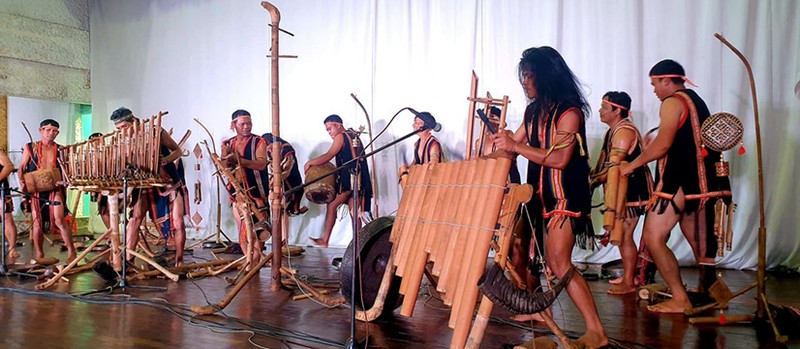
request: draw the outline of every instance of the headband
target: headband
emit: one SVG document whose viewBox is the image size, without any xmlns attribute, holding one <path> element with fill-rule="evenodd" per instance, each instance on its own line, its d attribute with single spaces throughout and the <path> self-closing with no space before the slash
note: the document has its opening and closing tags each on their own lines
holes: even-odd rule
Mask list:
<svg viewBox="0 0 800 349">
<path fill-rule="evenodd" d="M 663 75 L 653 75 L 649 77 L 654 78 L 679 78 L 686 82 L 688 84 L 694 87 L 699 87 L 695 84 L 684 75 L 676 74 L 665 74 Z"/>
<path fill-rule="evenodd" d="M 602 102 L 600 103 L 605 103 L 618 108 L 629 111 L 628 112 L 628 117 L 631 118 L 633 117 L 633 113 L 628 108 L 616 103 L 610 101 L 605 99 L 604 99 L 600 101 Z"/>
</svg>

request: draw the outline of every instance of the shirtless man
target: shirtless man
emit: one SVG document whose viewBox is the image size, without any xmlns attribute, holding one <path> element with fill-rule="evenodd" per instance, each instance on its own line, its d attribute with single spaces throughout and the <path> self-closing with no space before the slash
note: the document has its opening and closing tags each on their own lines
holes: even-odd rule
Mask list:
<svg viewBox="0 0 800 349">
<path fill-rule="evenodd" d="M 42 214 L 50 214 L 61 234 L 68 253 L 67 262 L 74 260 L 77 255 L 72 240 L 72 232 L 70 228 L 65 222 L 65 204 L 66 194 L 65 187 L 59 186 L 48 192 L 29 193 L 24 174 L 33 171 L 59 168 L 58 160 L 60 146 L 54 142 L 59 133 L 59 123 L 51 119 L 45 119 L 40 124 L 39 131 L 41 135 L 41 141 L 25 144 L 19 167 L 19 176 L 23 191 L 31 194 L 32 236 L 36 258 L 44 258 L 43 246 L 44 234 L 42 225 L 43 219 Z"/>
</svg>

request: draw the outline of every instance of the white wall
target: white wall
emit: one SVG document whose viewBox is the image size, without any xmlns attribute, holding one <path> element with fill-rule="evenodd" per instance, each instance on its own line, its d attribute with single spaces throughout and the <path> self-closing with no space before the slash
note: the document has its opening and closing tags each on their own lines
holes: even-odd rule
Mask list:
<svg viewBox="0 0 800 349">
<path fill-rule="evenodd" d="M 280 133 L 295 145 L 301 163 L 325 150 L 331 142 L 322 125 L 322 119 L 333 112 L 342 116 L 347 126 L 365 125 L 365 120 L 348 94 L 356 93 L 370 112 L 376 132 L 404 105 L 431 112 L 445 128 L 438 135 L 454 160 L 463 155 L 470 73 L 474 69 L 480 77 L 479 93 L 511 96 L 509 125 L 518 126 L 525 103 L 515 71 L 521 52 L 527 47 L 547 45 L 557 48 L 585 86 L 589 101 L 596 111 L 603 92 L 623 89 L 633 96 L 634 123 L 644 130 L 658 125 L 658 101 L 652 93 L 647 74 L 651 65 L 666 57 L 682 62 L 712 111 L 727 110 L 743 117 L 747 156 L 729 155 L 737 210 L 734 249 L 720 261 L 725 267 L 754 268 L 758 221 L 755 140 L 749 84 L 740 61 L 712 36 L 716 31 L 723 34 L 749 57 L 755 71 L 764 142 L 769 264 L 800 265 L 795 198 L 800 196 L 800 188 L 792 179 L 799 168 L 793 160 L 798 143 L 798 92 L 794 91 L 800 77 L 800 33 L 796 19 L 800 17 L 800 4 L 790 1 L 676 1 L 664 2 L 616 1 L 612 3 L 588 1 L 317 1 L 274 1 L 282 13 L 281 27 L 296 35 L 280 37 L 280 53 L 300 55 L 298 59 L 283 59 L 280 64 Z M 171 112 L 165 123 L 180 135 L 187 129 L 194 131 L 188 147 L 208 138 L 191 119 L 197 117 L 209 126 L 217 143 L 229 135 L 229 114 L 242 107 L 254 114 L 254 129 L 260 133 L 270 131 L 269 15 L 256 1 L 134 1 L 91 1 L 92 85 L 95 120 L 124 104 L 143 117 L 165 109 Z M 394 176 L 412 144 L 412 140 L 377 157 L 381 215 L 393 212 L 400 199 Z M 291 242 L 306 242 L 307 235 L 318 235 L 322 228 L 322 208 L 315 205 L 310 213 L 291 221 Z M 410 131 L 411 115 L 405 112 L 376 143 L 380 146 Z M 204 202 L 191 208 L 204 216 L 199 235 L 207 232 L 215 213 L 211 192 L 203 192 Z M 605 126 L 592 114 L 588 122 L 588 141 L 593 155 L 597 155 Z M 191 170 L 194 160 L 188 158 L 188 184 L 202 179 L 205 190 L 211 189 L 210 166 L 205 159 L 200 174 Z M 618 255 L 615 248 L 592 253 L 579 251 L 574 257 L 591 261 L 606 261 Z M 339 224 L 331 244 L 344 245 L 349 239 L 348 219 Z M 691 261 L 690 249 L 676 237 L 672 242 L 680 260 Z M 224 204 L 224 230 L 235 236 L 229 210 Z M 111 129 L 107 122 L 98 122 L 97 127 Z"/>
</svg>

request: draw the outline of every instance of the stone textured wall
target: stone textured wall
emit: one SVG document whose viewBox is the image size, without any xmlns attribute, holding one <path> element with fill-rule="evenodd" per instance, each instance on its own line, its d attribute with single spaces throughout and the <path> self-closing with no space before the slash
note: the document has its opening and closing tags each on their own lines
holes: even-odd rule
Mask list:
<svg viewBox="0 0 800 349">
<path fill-rule="evenodd" d="M 90 67 L 89 0 L 2 0 L 0 4 L 0 95 L 7 95 L 79 103 L 91 103 Z"/>
</svg>

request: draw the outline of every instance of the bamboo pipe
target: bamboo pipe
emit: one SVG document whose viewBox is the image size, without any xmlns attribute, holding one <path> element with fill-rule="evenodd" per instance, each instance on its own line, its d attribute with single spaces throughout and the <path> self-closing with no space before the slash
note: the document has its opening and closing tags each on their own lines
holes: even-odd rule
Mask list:
<svg viewBox="0 0 800 349">
<path fill-rule="evenodd" d="M 476 232 L 473 228 L 478 220 L 479 215 L 483 213 L 486 203 L 483 191 L 485 188 L 477 186 L 485 184 L 488 160 L 484 158 L 471 159 L 467 164 L 468 179 L 463 183 L 466 187 L 465 191 L 460 192 L 463 198 L 461 201 L 469 202 L 467 206 L 459 211 L 453 221 L 460 226 L 455 232 L 455 239 L 459 240 L 453 253 L 454 257 L 450 261 L 451 263 L 447 269 L 448 273 L 447 277 L 440 278 L 440 285 L 445 289 L 443 298 L 447 304 L 452 305 L 450 328 L 455 326 L 453 314 L 457 314 L 460 296 L 467 269 L 466 261 L 471 257 L 471 252 L 476 242 Z M 483 198 L 476 203 L 470 202 L 470 198 Z"/>
<path fill-rule="evenodd" d="M 74 267 L 76 266 L 79 261 L 87 256 L 92 250 L 95 247 L 102 241 L 110 235 L 112 231 L 108 231 L 99 238 L 94 241 L 82 252 L 64 268 L 61 270 L 50 279 L 42 283 L 35 286 L 35 290 L 42 290 L 51 286 L 58 280 Z"/>
<path fill-rule="evenodd" d="M 433 218 L 438 222 L 447 222 L 446 218 L 454 213 L 455 208 L 454 192 L 453 187 L 458 175 L 455 169 L 458 163 L 444 163 L 439 165 L 444 166 L 445 177 L 442 182 L 442 193 L 436 205 L 444 208 L 439 215 Z M 447 252 L 444 246 L 447 239 L 443 237 L 449 232 L 450 227 L 442 223 L 438 223 L 435 227 L 433 239 L 431 242 L 429 261 L 433 262 L 434 266 L 441 260 L 443 260 L 443 254 Z M 431 274 L 435 275 L 431 269 Z"/>
<path fill-rule="evenodd" d="M 411 194 L 405 204 L 407 208 L 404 216 L 400 217 L 395 221 L 400 223 L 399 231 L 401 232 L 399 247 L 399 257 L 396 261 L 397 265 L 396 275 L 403 277 L 407 267 L 408 261 L 412 259 L 415 252 L 413 249 L 416 239 L 416 227 L 419 222 L 415 219 L 419 216 L 421 209 L 421 202 L 424 198 L 428 186 L 430 182 L 430 177 L 427 164 L 410 166 L 409 183 L 414 183 L 414 185 L 407 185 L 404 190 L 411 190 Z M 401 282 L 400 293 L 405 294 L 407 282 L 405 276 Z M 413 178 L 418 180 L 412 182 Z M 412 292 L 416 293 L 416 289 Z"/>
<path fill-rule="evenodd" d="M 486 189 L 484 214 L 480 216 L 476 226 L 484 228 L 475 233 L 475 243 L 472 249 L 468 263 L 467 277 L 463 285 L 459 302 L 459 310 L 457 314 L 451 346 L 464 347 L 466 343 L 479 294 L 477 283 L 485 269 L 490 243 L 493 237 L 504 195 L 504 186 L 507 181 L 511 160 L 506 158 L 497 158 L 491 165 L 486 178 L 488 183 L 493 186 Z"/>
<path fill-rule="evenodd" d="M 452 163 L 451 167 L 455 175 L 450 181 L 448 186 L 449 202 L 451 202 L 451 209 L 440 219 L 444 222 L 450 223 L 454 221 L 458 214 L 465 209 L 465 205 L 469 203 L 468 201 L 463 199 L 462 186 L 467 180 L 467 172 L 465 169 L 468 163 L 464 161 Z M 432 268 L 431 273 L 440 277 L 436 289 L 441 292 L 444 288 L 439 289 L 444 276 L 443 272 L 448 264 L 452 262 L 453 256 L 449 255 L 453 252 L 456 235 L 455 229 L 444 229 L 439 245 L 440 253 L 437 253 L 436 260 Z"/>
<path fill-rule="evenodd" d="M 493 178 L 498 176 L 495 172 L 505 172 L 499 175 L 504 186 L 509 172 L 497 168 L 497 159 L 477 159 L 478 163 L 484 163 L 480 165 L 481 175 L 479 182 L 482 186 L 473 190 L 479 192 L 477 196 L 469 196 L 482 198 L 475 209 L 474 213 L 470 214 L 467 223 L 470 227 L 476 227 L 468 231 L 469 236 L 462 260 L 460 264 L 453 301 L 453 308 L 449 322 L 450 327 L 455 329 L 452 343 L 461 341 L 460 348 L 465 344 L 468 332 L 459 325 L 465 321 L 470 322 L 477 297 L 470 298 L 470 287 L 474 286 L 477 295 L 477 281 L 484 269 L 480 267 L 479 274 L 471 281 L 474 272 L 472 269 L 479 265 L 485 266 L 488 253 L 489 239 L 484 243 L 484 236 L 493 236 L 502 199 L 503 190 L 498 188 L 490 188 L 486 184 L 494 184 Z M 501 196 L 497 198 L 497 202 L 491 201 L 495 196 L 494 191 L 498 191 Z M 465 315 L 465 309 L 469 309 L 469 314 Z M 484 228 L 490 231 L 482 230 Z"/>
<path fill-rule="evenodd" d="M 281 237 L 282 223 L 280 218 L 285 212 L 282 201 L 283 195 L 283 177 L 281 168 L 282 154 L 279 142 L 273 142 L 273 160 L 272 165 L 273 179 L 272 192 L 270 196 L 271 202 L 270 206 L 273 220 L 272 225 L 272 250 L 276 252 L 272 257 L 272 291 L 276 292 L 280 290 L 280 270 L 282 254 L 280 253 L 282 241 Z M 279 25 L 281 17 L 279 10 L 273 4 L 262 0 L 261 4 L 270 14 L 271 33 L 270 58 L 271 78 L 272 132 L 275 138 L 280 137 L 280 104 L 279 81 L 279 60 L 280 56 L 279 43 Z M 359 212 L 355 212 L 356 218 Z"/>
<path fill-rule="evenodd" d="M 423 252 L 421 245 L 425 242 L 422 242 L 421 232 L 423 225 L 420 219 L 424 215 L 423 205 L 425 205 L 425 199 L 430 196 L 435 179 L 431 172 L 432 164 L 428 163 L 420 165 L 424 175 L 424 180 L 420 187 L 418 194 L 411 203 L 412 209 L 408 217 L 408 221 L 404 228 L 405 233 L 409 239 L 406 243 L 407 253 L 402 264 L 398 266 L 398 275 L 403 276 L 400 287 L 400 293 L 406 296 L 403 303 L 403 310 L 400 312 L 405 316 L 411 316 L 413 309 L 418 288 L 413 288 L 412 277 L 415 273 L 413 268 L 418 257 Z"/>
<path fill-rule="evenodd" d="M 449 241 L 447 241 L 446 252 L 443 263 L 435 265 L 432 271 L 434 273 L 439 272 L 439 281 L 436 289 L 442 296 L 443 302 L 447 305 L 452 305 L 452 297 L 449 292 L 451 283 L 452 275 L 457 274 L 453 267 L 454 263 L 462 258 L 462 254 L 464 239 L 460 229 L 454 228 L 449 231 Z M 466 214 L 466 210 L 473 204 L 465 199 L 467 189 L 461 186 L 474 182 L 474 171 L 470 170 L 470 162 L 459 162 L 457 169 L 459 175 L 455 186 L 458 210 L 450 217 L 446 217 L 447 223 L 457 222 L 460 214 Z"/>
<path fill-rule="evenodd" d="M 607 232 L 612 232 L 615 224 L 617 214 L 616 209 L 617 198 L 619 183 L 619 165 L 613 165 L 608 169 L 607 176 L 607 180 L 605 184 L 604 201 L 606 206 L 606 210 L 603 216 L 603 227 Z"/>
<path fill-rule="evenodd" d="M 372 307 L 367 310 L 357 310 L 355 318 L 360 321 L 370 322 L 378 318 L 383 312 L 386 297 L 389 291 L 394 275 L 394 269 L 393 264 L 394 254 L 390 254 L 389 259 L 378 290 L 377 295 Z"/>
<path fill-rule="evenodd" d="M 506 269 L 508 262 L 508 253 L 511 247 L 515 220 L 519 205 L 524 202 L 528 202 L 532 196 L 533 190 L 532 185 L 514 185 L 510 185 L 508 194 L 505 195 L 500 213 L 501 224 L 501 230 L 498 241 L 499 245 L 494 260 L 502 269 Z M 493 308 L 493 303 L 486 297 L 482 295 L 479 309 L 476 315 L 466 343 L 466 348 L 479 348 L 491 315 Z M 513 271 L 513 268 L 508 268 L 507 271 Z"/>
<path fill-rule="evenodd" d="M 440 206 L 438 205 L 442 191 L 441 185 L 445 178 L 444 170 L 447 166 L 440 166 L 436 163 L 430 163 L 427 165 L 431 175 L 431 185 L 430 189 L 426 190 L 426 195 L 422 203 L 420 218 L 422 222 L 420 229 L 414 229 L 419 232 L 416 236 L 416 246 L 413 246 L 415 253 L 409 263 L 410 272 L 402 281 L 408 281 L 407 286 L 407 292 L 417 294 L 421 283 L 422 276 L 426 267 L 430 250 L 430 244 L 432 243 L 436 228 L 431 222 L 438 216 Z M 410 312 L 408 316 L 412 316 Z"/>
<path fill-rule="evenodd" d="M 195 269 L 208 268 L 231 262 L 233 259 L 222 259 L 208 262 L 189 264 L 173 267 L 167 268 L 167 270 L 173 273 L 178 273 L 193 270 Z M 157 276 L 161 274 L 161 270 L 152 270 L 144 272 L 139 273 L 126 277 L 130 280 L 135 279 L 144 279 L 150 277 Z"/>
<path fill-rule="evenodd" d="M 260 262 L 247 273 L 242 280 L 239 280 L 231 291 L 227 294 L 225 298 L 216 304 L 211 304 L 203 306 L 197 305 L 192 305 L 191 310 L 199 315 L 209 315 L 220 311 L 226 307 L 241 290 L 247 282 L 255 276 L 264 265 L 268 262 L 268 258 L 262 258 Z M 272 267 L 277 269 L 275 266 Z"/>
<path fill-rule="evenodd" d="M 618 183 L 616 195 L 615 214 L 615 222 L 610 235 L 610 244 L 617 246 L 621 244 L 624 233 L 624 224 L 626 212 L 628 181 L 628 177 L 619 175 L 618 178 L 619 182 Z M 628 164 L 624 160 L 621 164 Z M 617 173 L 619 168 L 616 165 Z"/>
<path fill-rule="evenodd" d="M 127 248 L 125 252 L 138 258 L 150 265 L 154 267 L 155 269 L 159 271 L 172 281 L 176 282 L 179 280 L 179 276 L 177 274 L 173 273 L 157 263 L 148 257 L 135 251 L 135 250 Z"/>
</svg>

